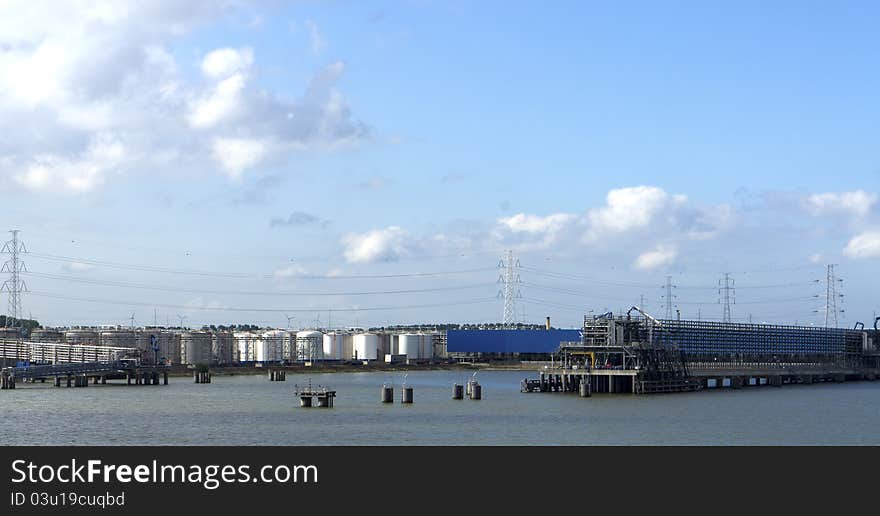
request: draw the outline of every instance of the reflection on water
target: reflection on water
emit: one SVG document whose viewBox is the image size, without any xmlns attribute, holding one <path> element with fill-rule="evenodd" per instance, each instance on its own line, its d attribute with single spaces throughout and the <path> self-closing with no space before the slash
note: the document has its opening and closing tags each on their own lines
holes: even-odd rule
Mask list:
<svg viewBox="0 0 880 516">
<path fill-rule="evenodd" d="M 0 391 L 4 430 L 0 435 L 2 445 L 499 445 L 688 444 L 707 445 L 880 444 L 880 382 L 752 388 L 665 395 L 596 395 L 587 399 L 560 393 L 519 393 L 520 380 L 531 373 L 483 371 L 476 376 L 483 386 L 483 400 L 452 400 L 452 384 L 467 382 L 471 373 L 464 371 L 410 371 L 405 382 L 414 388 L 414 405 L 399 404 L 403 373 L 343 373 L 287 376 L 287 382 L 269 382 L 264 375 L 227 377 L 215 376 L 212 384 L 196 385 L 189 378 L 171 378 L 169 386 L 90 385 L 86 388 L 53 388 L 51 384 L 21 385 L 15 391 Z M 338 391 L 334 409 L 300 408 L 293 387 L 311 380 L 313 386 L 325 385 Z M 381 385 L 387 382 L 395 384 L 395 404 L 380 404 Z"/>
</svg>

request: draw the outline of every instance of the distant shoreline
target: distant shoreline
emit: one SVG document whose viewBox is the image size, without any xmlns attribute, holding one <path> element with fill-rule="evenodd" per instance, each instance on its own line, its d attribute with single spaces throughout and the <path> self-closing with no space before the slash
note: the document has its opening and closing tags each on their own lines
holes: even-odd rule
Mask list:
<svg viewBox="0 0 880 516">
<path fill-rule="evenodd" d="M 534 371 L 539 367 L 520 364 L 457 363 L 429 364 L 419 364 L 415 365 L 397 364 L 393 365 L 381 363 L 383 364 L 359 365 L 354 364 L 305 366 L 301 365 L 278 365 L 259 367 L 221 366 L 208 368 L 212 375 L 219 376 L 267 375 L 269 370 L 283 370 L 291 374 L 347 373 L 364 372 L 397 372 L 446 370 L 453 371 Z M 169 371 L 169 377 L 184 377 L 193 375 L 194 369 L 183 369 L 179 365 Z"/>
</svg>

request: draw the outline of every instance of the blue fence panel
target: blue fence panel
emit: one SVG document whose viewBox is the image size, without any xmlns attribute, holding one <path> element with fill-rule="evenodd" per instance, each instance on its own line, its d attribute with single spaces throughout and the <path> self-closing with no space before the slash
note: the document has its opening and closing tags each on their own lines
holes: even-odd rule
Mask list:
<svg viewBox="0 0 880 516">
<path fill-rule="evenodd" d="M 557 350 L 561 342 L 581 342 L 581 330 L 551 329 L 553 330 L 448 330 L 447 335 L 447 352 L 482 353 L 551 353 Z"/>
</svg>

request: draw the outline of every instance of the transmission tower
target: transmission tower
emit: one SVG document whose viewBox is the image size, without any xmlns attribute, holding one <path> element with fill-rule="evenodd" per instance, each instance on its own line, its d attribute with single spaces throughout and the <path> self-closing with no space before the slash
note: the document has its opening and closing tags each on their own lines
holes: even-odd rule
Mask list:
<svg viewBox="0 0 880 516">
<path fill-rule="evenodd" d="M 838 283 L 842 283 L 842 279 L 837 278 L 834 268 L 837 264 L 828 264 L 826 267 L 826 294 L 825 317 L 825 327 L 838 327 L 838 313 L 843 313 L 844 310 L 838 310 L 837 305 L 837 299 L 843 297 L 843 293 L 838 293 Z"/>
<path fill-rule="evenodd" d="M 723 307 L 723 314 L 722 321 L 725 323 L 731 323 L 731 312 L 730 305 L 735 303 L 735 281 L 731 278 L 730 273 L 724 273 L 723 278 L 719 280 L 719 288 L 718 292 L 720 297 L 719 302 Z"/>
<path fill-rule="evenodd" d="M 11 255 L 10 259 L 3 263 L 0 273 L 7 273 L 11 276 L 0 287 L 0 292 L 9 292 L 8 308 L 9 312 L 6 321 L 6 327 L 14 327 L 20 324 L 20 317 L 22 312 L 21 297 L 21 293 L 28 291 L 26 284 L 20 277 L 20 273 L 28 271 L 25 263 L 21 260 L 19 255 L 27 252 L 25 245 L 18 238 L 19 230 L 11 230 L 12 238 L 4 244 L 0 252 Z"/>
<path fill-rule="evenodd" d="M 665 320 L 672 320 L 674 309 L 678 306 L 674 305 L 674 300 L 677 296 L 673 295 L 673 289 L 677 287 L 672 284 L 672 276 L 666 276 L 666 283 L 664 287 L 665 294 L 660 297 L 664 300 L 665 310 Z"/>
<path fill-rule="evenodd" d="M 506 259 L 502 259 L 499 263 L 499 268 L 503 270 L 498 280 L 502 285 L 502 289 L 497 296 L 503 297 L 504 303 L 503 319 L 502 322 L 504 327 L 510 327 L 515 323 L 516 315 L 516 308 L 515 304 L 517 299 L 522 297 L 521 293 L 516 285 L 522 282 L 520 276 L 516 271 L 521 265 L 518 259 L 514 259 L 512 250 L 507 250 Z"/>
</svg>

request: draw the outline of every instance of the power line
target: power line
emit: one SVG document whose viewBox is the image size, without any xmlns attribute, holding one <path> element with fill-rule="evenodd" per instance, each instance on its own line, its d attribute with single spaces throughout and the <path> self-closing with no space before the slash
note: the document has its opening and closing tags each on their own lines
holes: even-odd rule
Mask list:
<svg viewBox="0 0 880 516">
<path fill-rule="evenodd" d="M 398 310 L 418 308 L 430 308 L 495 302 L 497 298 L 482 298 L 445 303 L 372 307 L 322 308 L 318 307 L 304 308 L 253 308 L 231 307 L 215 307 L 171 304 L 116 300 L 71 297 L 33 290 L 32 295 L 42 297 L 71 301 L 109 304 L 125 306 L 141 306 L 158 307 L 174 309 L 208 311 L 229 312 L 274 312 L 278 313 L 291 312 L 305 312 L 310 313 L 326 311 L 341 312 L 375 311 Z"/>
<path fill-rule="evenodd" d="M 207 290 L 153 285 L 107 280 L 102 280 L 44 273 L 30 272 L 26 273 L 35 277 L 96 285 L 174 292 L 202 294 L 231 295 L 299 296 L 354 296 L 421 293 L 462 290 L 488 287 L 494 285 L 494 283 L 473 284 L 458 286 L 412 289 L 372 291 L 336 292 L 268 291 Z"/>
<path fill-rule="evenodd" d="M 254 274 L 248 273 L 227 273 L 186 269 L 176 269 L 157 266 L 133 264 L 47 254 L 39 253 L 29 253 L 34 257 L 52 261 L 68 263 L 78 263 L 100 267 L 161 273 L 196 276 L 228 278 L 277 278 L 277 274 L 271 273 Z M 428 277 L 483 272 L 495 269 L 489 267 L 445 271 L 389 274 L 310 275 L 306 274 L 299 274 L 288 276 L 293 279 L 312 279 L 331 280 L 354 279 L 382 279 L 416 277 Z"/>
</svg>

